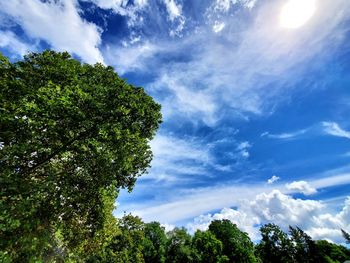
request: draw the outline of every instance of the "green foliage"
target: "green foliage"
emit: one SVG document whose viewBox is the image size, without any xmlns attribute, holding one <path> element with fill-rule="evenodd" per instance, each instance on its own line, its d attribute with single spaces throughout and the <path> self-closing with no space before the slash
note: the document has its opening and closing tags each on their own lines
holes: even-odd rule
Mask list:
<svg viewBox="0 0 350 263">
<path fill-rule="evenodd" d="M 350 260 L 350 251 L 346 248 L 343 246 L 331 243 L 325 240 L 318 240 L 320 241 L 316 241 L 316 245 L 321 257 L 321 262 L 322 262 L 343 263 L 344 261 L 349 260 Z"/>
<path fill-rule="evenodd" d="M 240 231 L 235 224 L 225 218 L 224 220 L 214 220 L 209 226 L 209 231 L 214 234 L 216 238 L 222 242 L 223 246 L 223 254 L 227 256 L 231 262 L 238 262 L 247 263 L 258 262 L 254 254 L 254 247 L 247 233 Z"/>
<path fill-rule="evenodd" d="M 290 232 L 292 247 L 293 258 L 295 262 L 306 262 L 304 263 L 322 262 L 319 260 L 321 260 L 318 249 L 317 250 L 316 244 L 312 239 L 312 238 L 299 228 L 298 227 L 294 228 L 290 226 Z"/>
<path fill-rule="evenodd" d="M 199 231 L 196 231 L 192 240 L 192 245 L 194 252 L 194 262 L 208 263 L 225 262 L 222 255 L 223 246 L 221 241 L 217 239 L 213 233 L 209 231 L 204 231 L 206 232 L 201 231 L 197 230 Z M 228 259 L 227 256 L 226 259 Z"/>
<path fill-rule="evenodd" d="M 161 227 L 159 223 L 157 222 L 146 223 L 145 226 L 144 231 L 145 237 L 143 245 L 143 255 L 146 263 L 163 263 L 165 262 L 166 254 L 165 255 L 166 251 L 167 237 L 166 236 L 164 227 Z"/>
<path fill-rule="evenodd" d="M 73 251 L 84 251 L 81 243 L 93 242 L 95 234 L 103 228 L 111 210 L 109 203 L 115 200 L 118 189 L 126 187 L 131 190 L 137 177 L 146 171 L 153 155 L 148 144 L 158 127 L 161 119 L 160 108 L 141 88 L 135 88 L 119 78 L 112 68 L 97 64 L 93 66 L 81 63 L 71 58 L 69 54 L 46 51 L 27 55 L 22 62 L 10 63 L 4 56 L 0 56 L 0 187 L 1 194 L 0 207 L 0 245 L 1 257 L 8 257 L 18 262 L 41 260 L 47 261 L 54 257 L 63 258 Z"/>
<path fill-rule="evenodd" d="M 166 262 L 169 263 L 182 263 L 193 262 L 192 256 L 191 241 L 191 237 L 186 231 L 184 228 L 175 228 L 175 229 L 169 232 L 168 234 L 167 253 Z"/>
<path fill-rule="evenodd" d="M 273 263 L 286 262 L 286 263 L 290 262 L 294 262 L 293 257 L 293 250 L 292 243 L 287 234 L 282 231 L 277 225 L 273 224 L 268 224 L 261 227 L 260 230 L 262 236 L 262 240 L 256 247 L 257 251 L 256 252 L 262 261 L 262 262 Z"/>
</svg>

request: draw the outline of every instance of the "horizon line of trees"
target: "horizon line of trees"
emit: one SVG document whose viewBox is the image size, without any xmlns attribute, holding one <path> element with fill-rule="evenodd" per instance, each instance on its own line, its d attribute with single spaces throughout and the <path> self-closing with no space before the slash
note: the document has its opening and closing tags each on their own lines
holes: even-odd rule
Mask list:
<svg viewBox="0 0 350 263">
<path fill-rule="evenodd" d="M 243 232 L 229 220 L 225 219 L 212 221 L 206 231 L 197 230 L 193 235 L 189 234 L 186 229 L 177 227 L 170 231 L 166 232 L 159 222 L 144 223 L 140 218 L 129 214 L 118 220 L 119 233 L 113 236 L 103 249 L 88 257 L 85 262 L 113 262 L 136 263 L 222 263 L 226 262 L 259 263 L 342 263 L 350 259 L 350 250 L 344 246 L 332 243 L 325 240 L 319 240 L 315 241 L 300 228 L 290 226 L 288 234 L 282 231 L 280 227 L 271 223 L 265 225 L 260 228 L 261 240 L 257 245 L 252 242 L 247 233 Z M 347 243 L 350 243 L 349 234 L 342 230 Z"/>
</svg>

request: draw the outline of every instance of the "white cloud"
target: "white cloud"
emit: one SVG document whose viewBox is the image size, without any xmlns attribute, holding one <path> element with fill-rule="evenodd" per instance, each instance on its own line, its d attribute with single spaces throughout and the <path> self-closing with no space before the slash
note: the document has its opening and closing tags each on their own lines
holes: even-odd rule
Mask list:
<svg viewBox="0 0 350 263">
<path fill-rule="evenodd" d="M 189 87 L 184 84 L 185 79 L 180 79 L 176 74 L 169 74 L 165 73 L 156 82 L 152 84 L 152 88 L 154 91 L 158 91 L 166 89 L 171 92 L 172 96 L 168 97 L 162 101 L 164 112 L 163 116 L 165 120 L 170 119 L 175 114 L 180 114 L 184 117 L 193 118 L 193 123 L 200 120 L 204 121 L 208 125 L 213 125 L 216 121 L 215 113 L 217 109 L 217 106 L 215 100 L 211 93 L 205 90 L 198 90 Z"/>
<path fill-rule="evenodd" d="M 150 61 L 152 66 L 159 68 L 155 81 L 147 86 L 163 91 L 164 96 L 159 99 L 166 109 L 173 117 L 177 115 L 183 120 L 203 121 L 208 125 L 213 126 L 226 114 L 232 118 L 237 117 L 249 118 L 250 115 L 267 115 L 272 113 L 278 103 L 286 99 L 284 94 L 288 94 L 302 85 L 297 85 L 305 71 L 309 70 L 308 63 L 314 59 L 326 59 L 333 54 L 328 47 L 340 44 L 347 29 L 342 23 L 347 17 L 348 12 L 341 13 L 337 10 L 350 10 L 350 2 L 343 0 L 324 0 L 320 5 L 314 19 L 308 25 L 299 30 L 292 31 L 281 28 L 278 23 L 278 13 L 281 7 L 280 2 L 276 1 L 268 1 L 261 5 L 257 6 L 254 12 L 255 19 L 246 23 L 244 19 L 239 19 L 241 9 L 237 8 L 236 15 L 224 14 L 221 18 L 213 14 L 214 8 L 209 9 L 211 20 L 187 33 L 182 40 L 178 40 L 176 50 L 169 41 L 159 41 L 155 44 L 163 52 L 155 54 L 147 59 L 144 67 L 138 70 L 147 70 Z M 225 23 L 225 34 L 216 34 L 213 30 L 214 21 L 221 21 Z M 302 130 L 297 133 L 288 133 L 277 135 L 271 134 L 271 137 L 285 139 L 292 138 L 306 132 Z M 186 53 L 186 60 L 163 60 L 160 58 L 175 57 L 181 57 Z M 218 1 L 219 6 L 224 9 L 233 3 L 230 1 Z M 248 4 L 248 0 L 243 3 Z"/>
<path fill-rule="evenodd" d="M 60 2 L 54 1 L 45 2 L 37 0 L 29 0 L 25 1 L 15 0 L 10 1 L 0 1 L 0 14 L 10 16 L 14 22 L 18 23 L 30 38 L 43 40 L 47 42 L 56 50 L 71 52 L 82 58 L 85 62 L 92 63 L 99 62 L 103 62 L 103 58 L 98 48 L 101 42 L 101 30 L 95 24 L 87 22 L 80 17 L 75 1 L 65 0 Z"/>
<path fill-rule="evenodd" d="M 15 54 L 17 54 L 22 57 L 22 56 L 26 54 L 30 51 L 34 51 L 36 49 L 32 45 L 25 43 L 18 38 L 13 32 L 9 31 L 1 31 L 0 29 L 0 47 L 9 49 Z"/>
<path fill-rule="evenodd" d="M 164 0 L 164 3 L 166 7 L 169 17 L 170 20 L 173 21 L 178 17 L 180 17 L 182 12 L 182 8 L 181 6 L 176 4 L 175 0 Z"/>
<path fill-rule="evenodd" d="M 168 20 L 170 20 L 173 24 L 169 32 L 170 36 L 174 37 L 175 36 L 182 36 L 182 32 L 184 28 L 186 22 L 186 18 L 185 17 L 182 13 L 182 7 L 181 5 L 176 3 L 175 0 L 163 0 L 164 3 L 168 14 Z"/>
<path fill-rule="evenodd" d="M 308 182 L 304 181 L 295 181 L 293 182 L 285 185 L 288 190 L 297 191 L 305 195 L 311 195 L 316 193 L 317 191 L 316 189 L 310 186 Z"/>
<path fill-rule="evenodd" d="M 247 158 L 250 156 L 250 152 L 249 154 L 248 149 L 252 147 L 252 146 L 249 142 L 245 141 L 246 142 L 241 142 L 237 147 L 237 149 L 240 153 L 242 157 Z"/>
<path fill-rule="evenodd" d="M 145 10 L 148 5 L 148 1 L 146 0 L 136 0 L 132 2 L 128 0 L 82 0 L 84 1 L 93 3 L 102 9 L 108 9 L 113 10 L 114 13 L 124 16 L 128 17 L 128 25 L 131 26 L 135 26 L 142 23 L 143 20 L 141 14 Z"/>
<path fill-rule="evenodd" d="M 325 207 L 321 202 L 312 200 L 307 200 L 295 199 L 289 196 L 282 193 L 278 190 L 274 190 L 269 193 L 263 193 L 256 196 L 255 200 L 249 203 L 252 210 L 261 220 L 263 222 L 273 222 L 285 229 L 290 225 L 297 225 L 304 228 L 306 222 L 309 222 L 313 215 L 318 214 Z"/>
<path fill-rule="evenodd" d="M 274 175 L 269 179 L 268 179 L 267 183 L 270 184 L 272 184 L 280 179 L 281 178 L 275 175 Z"/>
<path fill-rule="evenodd" d="M 130 46 L 126 45 L 123 47 L 115 48 L 111 45 L 107 45 L 103 51 L 106 62 L 114 66 L 116 70 L 119 74 L 123 74 L 127 72 L 130 72 L 142 69 L 143 70 L 148 64 L 147 60 L 153 57 L 159 51 L 159 47 L 156 46 L 148 42 L 143 42 L 143 43 L 135 45 Z"/>
<path fill-rule="evenodd" d="M 322 124 L 324 128 L 324 132 L 327 134 L 339 137 L 341 137 L 345 138 L 350 139 L 350 132 L 343 129 L 335 122 L 322 122 Z"/>
<path fill-rule="evenodd" d="M 349 213 L 350 207 L 350 198 L 346 199 L 343 209 L 338 213 L 326 213 L 329 209 L 325 204 L 319 201 L 296 199 L 290 196 L 284 194 L 278 190 L 273 191 L 256 195 L 252 200 L 248 200 L 243 201 L 239 204 L 237 209 L 224 208 L 220 212 L 213 214 L 204 214 L 194 218 L 191 222 L 187 224 L 187 228 L 193 233 L 196 229 L 206 230 L 210 222 L 216 219 L 228 219 L 235 223 L 242 230 L 248 233 L 253 240 L 259 240 L 259 227 L 261 224 L 274 223 L 280 226 L 284 231 L 288 231 L 289 225 L 293 226 L 297 226 L 304 230 L 315 239 L 326 239 L 335 242 L 342 242 L 342 236 L 340 231 L 340 227 L 346 230 L 350 229 Z"/>
<path fill-rule="evenodd" d="M 265 136 L 269 138 L 276 139 L 291 139 L 299 136 L 304 134 L 309 130 L 307 129 L 302 129 L 297 131 L 288 133 L 274 134 L 270 134 L 269 132 L 265 132 L 261 134 L 261 137 L 265 137 Z"/>
<path fill-rule="evenodd" d="M 224 12 L 228 12 L 233 5 L 240 4 L 245 7 L 250 9 L 254 7 L 257 0 L 216 0 L 214 4 L 214 10 Z"/>
<path fill-rule="evenodd" d="M 254 226 L 260 223 L 259 218 L 246 213 L 246 212 L 233 209 L 229 208 L 223 208 L 219 213 L 211 214 L 201 215 L 193 219 L 193 221 L 187 224 L 186 227 L 190 233 L 194 233 L 198 229 L 203 231 L 207 229 L 210 223 L 214 220 L 220 220 L 227 219 L 236 224 L 239 229 L 249 234 L 252 239 L 255 240 L 259 239 L 258 229 Z"/>
<path fill-rule="evenodd" d="M 199 143 L 190 139 L 187 140 L 174 137 L 170 135 L 163 135 L 159 134 L 150 142 L 154 157 L 151 164 L 150 173 L 140 178 L 141 180 L 152 179 L 159 181 L 176 182 L 180 180 L 194 180 L 198 179 L 198 176 L 206 176 L 206 165 L 211 163 L 209 151 Z M 197 177 L 192 178 L 193 175 L 197 175 Z"/>
<path fill-rule="evenodd" d="M 225 23 L 224 22 L 220 22 L 216 21 L 215 22 L 212 28 L 213 32 L 217 33 L 221 32 L 224 28 L 225 27 Z"/>
</svg>

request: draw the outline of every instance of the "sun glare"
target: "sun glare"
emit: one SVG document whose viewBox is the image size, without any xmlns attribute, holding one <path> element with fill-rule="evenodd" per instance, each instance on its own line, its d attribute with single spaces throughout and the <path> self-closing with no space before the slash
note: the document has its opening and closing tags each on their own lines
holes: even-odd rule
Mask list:
<svg viewBox="0 0 350 263">
<path fill-rule="evenodd" d="M 289 0 L 283 7 L 280 16 L 280 22 L 282 27 L 296 29 L 294 28 L 298 28 L 302 26 L 312 17 L 315 12 L 316 8 L 316 0 Z"/>
</svg>

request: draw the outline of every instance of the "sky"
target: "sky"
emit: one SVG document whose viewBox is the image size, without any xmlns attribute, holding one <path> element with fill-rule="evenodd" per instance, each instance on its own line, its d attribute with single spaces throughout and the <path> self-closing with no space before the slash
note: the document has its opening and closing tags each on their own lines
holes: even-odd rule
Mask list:
<svg viewBox="0 0 350 263">
<path fill-rule="evenodd" d="M 168 229 L 177 226 L 184 226 L 192 233 L 197 229 L 205 230 L 213 219 L 229 219 L 254 240 L 259 240 L 259 226 L 272 222 L 287 230 L 289 225 L 300 227 L 315 239 L 324 239 L 339 243 L 344 242 L 340 229 L 350 232 L 350 28 L 350 0 L 58 0 L 54 1 L 34 0 L 0 0 L 0 51 L 14 61 L 31 52 L 39 52 L 45 49 L 70 52 L 74 57 L 85 63 L 102 63 L 113 66 L 119 75 L 133 85 L 142 87 L 162 106 L 163 122 L 154 140 L 150 142 L 154 156 L 149 172 L 139 178 L 132 192 L 122 191 L 118 197 L 116 215 L 121 217 L 125 212 L 140 216 L 147 222 L 158 220 Z"/>
</svg>

